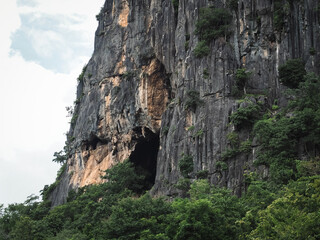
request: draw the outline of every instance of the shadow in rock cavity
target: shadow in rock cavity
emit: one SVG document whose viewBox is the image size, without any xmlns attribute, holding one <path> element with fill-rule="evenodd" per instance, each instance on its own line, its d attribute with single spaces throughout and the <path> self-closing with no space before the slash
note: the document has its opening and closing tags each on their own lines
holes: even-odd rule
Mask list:
<svg viewBox="0 0 320 240">
<path fill-rule="evenodd" d="M 144 137 L 137 138 L 137 143 L 134 151 L 130 154 L 129 160 L 134 164 L 136 171 L 139 175 L 146 175 L 145 180 L 143 188 L 143 192 L 151 189 L 155 182 L 157 162 L 157 156 L 159 148 L 159 134 L 153 132 L 145 127 Z"/>
</svg>

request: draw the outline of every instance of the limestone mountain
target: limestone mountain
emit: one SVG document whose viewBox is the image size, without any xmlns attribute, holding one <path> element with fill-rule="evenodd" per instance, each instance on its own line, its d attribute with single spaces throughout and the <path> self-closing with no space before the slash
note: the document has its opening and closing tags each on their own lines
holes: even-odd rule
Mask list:
<svg viewBox="0 0 320 240">
<path fill-rule="evenodd" d="M 73 116 L 68 137 L 68 155 L 67 166 L 50 197 L 54 206 L 65 202 L 69 191 L 86 185 L 104 182 L 101 176 L 106 169 L 127 159 L 148 172 L 148 179 L 152 195 L 175 195 L 180 193 L 175 186 L 183 175 L 194 180 L 204 174 L 212 184 L 229 187 L 235 194 L 240 195 L 246 189 L 245 174 L 255 169 L 264 179 L 270 175 L 267 166 L 254 166 L 260 146 L 251 131 L 255 117 L 276 103 L 282 108 L 289 101 L 283 93 L 287 87 L 279 79 L 279 68 L 291 59 L 300 59 L 306 70 L 319 74 L 320 26 L 320 4 L 318 0 L 238 0 L 107 0 L 97 16 L 98 26 L 96 31 L 94 51 L 79 80 Z M 235 118 L 234 113 L 241 109 L 251 109 L 251 115 Z M 305 149 L 300 148 L 299 155 L 304 156 Z"/>
</svg>

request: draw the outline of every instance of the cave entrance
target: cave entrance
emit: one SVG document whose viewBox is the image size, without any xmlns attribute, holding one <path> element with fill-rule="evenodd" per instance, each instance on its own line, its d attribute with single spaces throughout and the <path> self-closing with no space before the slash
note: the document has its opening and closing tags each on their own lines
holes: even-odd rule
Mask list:
<svg viewBox="0 0 320 240">
<path fill-rule="evenodd" d="M 148 129 L 144 136 L 138 139 L 138 143 L 136 144 L 135 149 L 130 155 L 129 160 L 134 164 L 136 172 L 140 175 L 145 175 L 145 181 L 141 190 L 146 191 L 151 189 L 155 182 L 157 162 L 157 156 L 159 148 L 159 134 L 154 133 Z"/>
</svg>

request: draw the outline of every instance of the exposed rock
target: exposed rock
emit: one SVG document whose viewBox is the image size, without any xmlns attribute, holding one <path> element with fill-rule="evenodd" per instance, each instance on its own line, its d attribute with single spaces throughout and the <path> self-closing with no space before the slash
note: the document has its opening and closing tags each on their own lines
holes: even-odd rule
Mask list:
<svg viewBox="0 0 320 240">
<path fill-rule="evenodd" d="M 221 37 L 211 42 L 209 56 L 199 59 L 194 56 L 194 49 L 199 40 L 195 33 L 195 27 L 200 8 L 208 6 L 225 7 L 227 1 L 187 0 L 179 0 L 179 10 L 175 15 L 171 0 L 107 0 L 99 16 L 99 24 L 96 34 L 94 53 L 87 66 L 83 82 L 79 82 L 78 91 L 79 104 L 75 107 L 76 121 L 70 132 L 72 152 L 68 161 L 68 169 L 52 197 L 54 205 L 64 203 L 68 189 L 101 182 L 101 174 L 109 167 L 128 158 L 133 159 L 137 164 L 137 151 L 142 159 L 141 148 L 151 146 L 157 153 L 157 143 L 160 151 L 154 156 L 150 153 L 140 161 L 152 162 L 142 164 L 150 169 L 157 154 L 155 183 L 152 194 L 178 194 L 174 186 L 181 175 L 178 168 L 178 161 L 183 153 L 193 156 L 194 166 L 193 178 L 199 170 L 208 170 L 211 183 L 230 188 L 239 196 L 244 189 L 244 173 L 252 168 L 258 146 L 254 145 L 252 153 L 239 155 L 227 161 L 228 169 L 222 171 L 216 168 L 217 161 L 221 161 L 221 155 L 228 147 L 227 134 L 234 130 L 229 121 L 229 115 L 239 107 L 231 93 L 235 86 L 235 73 L 238 68 L 245 68 L 252 73 L 247 84 L 246 93 L 261 95 L 254 100 L 271 105 L 276 98 L 281 106 L 286 100 L 281 93 L 285 87 L 280 84 L 278 78 L 278 67 L 290 58 L 300 58 L 304 60 L 309 71 L 319 72 L 319 3 L 315 0 L 294 1 L 286 2 L 284 7 L 288 10 L 281 30 L 274 30 L 274 1 L 256 0 L 238 0 L 238 10 L 232 10 L 233 20 L 230 38 Z M 198 92 L 202 102 L 194 110 L 186 109 L 185 105 L 190 89 Z M 249 137 L 249 131 L 243 131 L 238 135 L 242 142 Z M 261 168 L 262 176 L 267 176 L 269 171 L 265 168 Z M 315 50 L 314 56 L 309 52 L 311 48 Z M 188 130 L 193 125 L 193 131 Z"/>
</svg>

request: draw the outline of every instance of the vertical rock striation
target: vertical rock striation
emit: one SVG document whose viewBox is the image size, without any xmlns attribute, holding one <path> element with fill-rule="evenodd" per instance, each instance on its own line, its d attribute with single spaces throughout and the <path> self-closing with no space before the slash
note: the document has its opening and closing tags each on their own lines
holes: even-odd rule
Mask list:
<svg viewBox="0 0 320 240">
<path fill-rule="evenodd" d="M 95 39 L 95 49 L 92 57 L 87 65 L 83 80 L 79 82 L 74 117 L 69 134 L 70 149 L 67 170 L 51 196 L 54 205 L 63 203 L 70 189 L 102 182 L 100 177 L 103 171 L 115 164 L 129 158 L 136 164 L 144 166 L 155 174 L 154 186 L 151 192 L 157 194 L 175 195 L 178 191 L 174 187 L 181 175 L 178 166 L 179 159 L 184 155 L 192 156 L 194 168 L 191 178 L 195 178 L 198 171 L 207 170 L 211 183 L 230 188 L 239 196 L 244 189 L 244 172 L 251 168 L 255 157 L 256 145 L 252 152 L 238 155 L 226 161 L 227 169 L 221 169 L 217 164 L 230 144 L 226 135 L 234 130 L 229 120 L 230 114 L 236 110 L 240 104 L 232 93 L 235 87 L 235 73 L 237 69 L 244 68 L 251 72 L 246 88 L 246 93 L 255 94 L 251 100 L 270 105 L 277 98 L 282 105 L 287 101 L 281 94 L 284 88 L 279 82 L 277 74 L 279 65 L 292 58 L 303 58 L 308 70 L 319 73 L 319 4 L 318 0 L 290 1 L 283 1 L 281 28 L 275 25 L 277 1 L 253 0 L 239 0 L 236 8 L 230 9 L 232 13 L 231 36 L 217 38 L 211 42 L 208 56 L 201 58 L 195 58 L 194 50 L 199 40 L 194 31 L 201 7 L 210 7 L 227 8 L 226 0 L 179 0 L 179 7 L 175 10 L 171 0 L 107 0 L 98 16 L 99 23 Z M 199 95 L 199 103 L 190 109 L 186 107 L 191 92 Z M 239 139 L 243 141 L 249 139 L 249 130 L 239 132 Z M 267 175 L 267 169 L 261 169 L 262 173 Z"/>
</svg>

